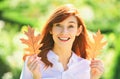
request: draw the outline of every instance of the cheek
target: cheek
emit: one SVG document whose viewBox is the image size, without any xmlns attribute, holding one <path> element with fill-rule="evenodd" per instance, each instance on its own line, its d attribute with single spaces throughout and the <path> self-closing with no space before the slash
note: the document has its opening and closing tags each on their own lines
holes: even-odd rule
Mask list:
<svg viewBox="0 0 120 79">
<path fill-rule="evenodd" d="M 77 34 L 77 30 L 69 30 L 69 32 L 72 36 L 76 36 Z"/>
<path fill-rule="evenodd" d="M 60 33 L 61 33 L 61 29 L 59 28 L 53 28 L 52 31 L 53 34 L 56 35 Z"/>
</svg>

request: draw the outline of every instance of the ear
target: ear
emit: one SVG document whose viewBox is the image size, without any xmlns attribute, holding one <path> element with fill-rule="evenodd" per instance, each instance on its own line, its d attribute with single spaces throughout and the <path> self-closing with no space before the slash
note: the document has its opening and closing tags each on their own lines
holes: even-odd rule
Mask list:
<svg viewBox="0 0 120 79">
<path fill-rule="evenodd" d="M 83 29 L 82 25 L 81 24 L 77 31 L 77 35 L 75 36 L 79 36 Z"/>
</svg>

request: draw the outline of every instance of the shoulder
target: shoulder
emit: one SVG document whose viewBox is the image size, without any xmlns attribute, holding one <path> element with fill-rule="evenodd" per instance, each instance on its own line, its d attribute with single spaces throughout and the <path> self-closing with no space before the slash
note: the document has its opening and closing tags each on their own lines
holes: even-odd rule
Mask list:
<svg viewBox="0 0 120 79">
<path fill-rule="evenodd" d="M 90 60 L 83 58 L 79 56 L 74 53 L 72 55 L 72 59 L 73 59 L 79 62 L 82 61 L 83 62 L 90 63 Z"/>
<path fill-rule="evenodd" d="M 89 66 L 90 64 L 90 60 L 84 59 L 85 58 L 80 58 L 79 61 L 81 63 L 84 65 L 85 65 Z"/>
<path fill-rule="evenodd" d="M 84 72 L 84 74 L 87 74 L 89 75 L 90 69 L 90 61 L 86 59 L 82 58 L 74 53 L 74 55 L 72 57 L 73 62 L 71 61 L 72 62 L 71 69 L 73 71 L 79 73 L 79 76 L 81 74 L 82 76 Z M 82 70 L 82 74 L 81 73 Z"/>
<path fill-rule="evenodd" d="M 80 64 L 89 66 L 90 64 L 90 60 L 82 58 L 83 57 L 78 56 L 74 53 L 73 52 L 73 56 L 72 60 L 73 58 L 75 62 Z"/>
<path fill-rule="evenodd" d="M 79 67 L 80 70 L 86 71 L 90 71 L 90 61 L 86 59 L 79 57 L 78 56 L 77 67 Z"/>
<path fill-rule="evenodd" d="M 79 57 L 78 60 L 78 61 L 86 64 L 90 64 L 90 60 Z"/>
</svg>

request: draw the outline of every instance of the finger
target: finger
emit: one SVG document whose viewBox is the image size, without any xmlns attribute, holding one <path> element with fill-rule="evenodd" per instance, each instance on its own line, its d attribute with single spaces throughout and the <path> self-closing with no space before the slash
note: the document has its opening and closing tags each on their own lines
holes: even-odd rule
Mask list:
<svg viewBox="0 0 120 79">
<path fill-rule="evenodd" d="M 31 71 L 35 72 L 33 71 L 39 71 L 40 67 L 40 64 L 38 60 L 36 63 L 35 62 L 31 69 Z"/>
<path fill-rule="evenodd" d="M 98 62 L 103 63 L 103 61 L 99 60 L 92 60 L 91 63 L 93 63 Z"/>
<path fill-rule="evenodd" d="M 35 66 L 36 63 L 40 63 L 40 58 L 36 57 L 38 58 L 34 59 L 28 66 L 30 70 L 31 69 Z"/>
<path fill-rule="evenodd" d="M 35 54 L 31 56 L 28 58 L 28 65 L 32 63 L 30 62 L 32 62 L 36 59 L 36 55 Z"/>
<path fill-rule="evenodd" d="M 39 61 L 36 61 L 32 67 L 31 66 L 31 71 L 34 71 L 39 68 L 40 64 L 39 66 Z"/>
<path fill-rule="evenodd" d="M 35 58 L 33 61 L 28 64 L 28 65 L 31 70 L 32 66 L 34 66 L 34 65 L 37 61 L 39 59 Z"/>
<path fill-rule="evenodd" d="M 104 67 L 99 65 L 91 65 L 91 69 L 96 69 L 100 72 L 103 73 L 104 71 Z"/>
<path fill-rule="evenodd" d="M 33 55 L 28 58 L 28 62 L 32 62 L 35 58 L 35 56 Z"/>
<path fill-rule="evenodd" d="M 99 66 L 104 67 L 104 65 L 100 63 L 91 63 L 90 66 L 94 65 L 98 65 Z"/>
<path fill-rule="evenodd" d="M 103 62 L 100 60 L 94 60 L 96 61 L 91 61 L 91 64 L 89 65 L 97 65 L 104 66 Z"/>
</svg>

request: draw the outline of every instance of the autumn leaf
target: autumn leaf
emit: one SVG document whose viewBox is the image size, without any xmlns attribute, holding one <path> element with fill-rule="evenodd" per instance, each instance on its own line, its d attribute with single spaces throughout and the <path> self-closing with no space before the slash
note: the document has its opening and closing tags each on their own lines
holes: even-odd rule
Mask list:
<svg viewBox="0 0 120 79">
<path fill-rule="evenodd" d="M 28 56 L 35 54 L 38 54 L 40 52 L 39 48 L 41 47 L 40 40 L 41 36 L 40 38 L 40 34 L 39 33 L 36 37 L 34 34 L 34 29 L 32 29 L 29 25 L 28 27 L 28 31 L 26 32 L 27 31 L 24 32 L 28 39 L 21 38 L 20 40 L 23 41 L 21 42 L 29 47 L 23 49 L 29 53 L 25 53 L 23 57 L 24 61 L 27 55 Z"/>
<path fill-rule="evenodd" d="M 90 47 L 88 48 L 87 48 L 86 52 L 87 50 L 88 58 L 92 58 L 93 59 L 97 57 L 100 53 L 100 52 L 102 49 L 104 45 L 106 45 L 107 42 L 106 41 L 102 41 L 103 37 L 103 36 L 100 31 L 99 29 L 98 31 L 95 36 L 94 34 L 93 37 L 93 41 L 87 40 Z"/>
</svg>

